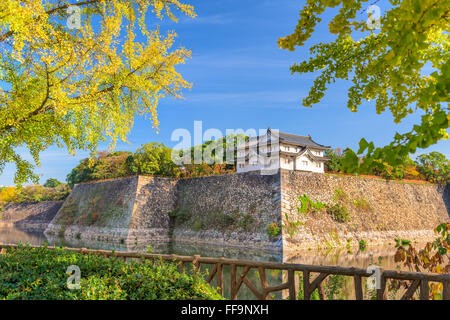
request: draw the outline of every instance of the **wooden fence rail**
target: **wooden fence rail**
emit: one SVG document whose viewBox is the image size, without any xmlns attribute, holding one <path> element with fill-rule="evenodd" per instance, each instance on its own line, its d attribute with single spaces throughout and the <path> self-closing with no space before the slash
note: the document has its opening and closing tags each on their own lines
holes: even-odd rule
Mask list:
<svg viewBox="0 0 450 320">
<path fill-rule="evenodd" d="M 295 274 L 301 272 L 303 280 L 303 299 L 310 300 L 314 290 L 318 291 L 320 299 L 325 299 L 323 288 L 323 282 L 328 276 L 333 275 L 352 276 L 354 281 L 355 296 L 357 300 L 363 300 L 363 278 L 371 277 L 373 273 L 363 269 L 351 267 L 325 266 L 241 260 L 222 258 L 203 257 L 199 255 L 189 256 L 183 256 L 171 254 L 156 254 L 87 249 L 83 248 L 63 248 L 66 250 L 86 254 L 94 254 L 109 257 L 121 257 L 125 262 L 127 258 L 170 261 L 179 263 L 180 272 L 184 272 L 187 263 L 193 264 L 194 270 L 200 270 L 202 264 L 212 266 L 206 279 L 210 283 L 215 278 L 219 291 L 223 294 L 223 266 L 230 266 L 230 299 L 238 300 L 238 293 L 244 283 L 257 299 L 263 300 L 268 299 L 270 293 L 287 290 L 289 299 L 295 300 L 297 296 L 297 286 Z M 442 298 L 450 301 L 450 274 L 422 273 L 380 269 L 380 288 L 376 290 L 376 300 L 386 300 L 386 284 L 389 279 L 403 280 L 410 281 L 408 288 L 401 298 L 403 300 L 411 299 L 418 290 L 420 300 L 430 300 L 429 283 L 442 283 Z M 279 285 L 269 286 L 266 275 L 266 270 L 279 270 L 287 272 L 287 281 Z M 248 278 L 249 272 L 253 269 L 257 272 L 261 283 L 261 290 Z M 0 245 L 2 254 L 6 248 L 19 247 L 16 245 Z M 312 280 L 313 273 L 319 274 Z M 48 249 L 55 249 L 56 247 L 47 246 Z M 238 273 L 238 267 L 244 268 Z"/>
</svg>

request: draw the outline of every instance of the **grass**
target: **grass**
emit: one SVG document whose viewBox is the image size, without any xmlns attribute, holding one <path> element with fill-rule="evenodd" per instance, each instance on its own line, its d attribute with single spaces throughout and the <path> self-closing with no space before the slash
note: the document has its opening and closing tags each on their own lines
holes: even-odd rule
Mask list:
<svg viewBox="0 0 450 320">
<path fill-rule="evenodd" d="M 373 208 L 368 201 L 363 198 L 358 198 L 360 199 L 355 199 L 352 203 L 354 207 L 358 208 L 364 211 L 372 211 L 373 209 Z"/>
<path fill-rule="evenodd" d="M 344 190 L 340 189 L 335 189 L 334 199 L 335 203 L 337 201 L 348 201 L 348 196 L 345 192 Z"/>
<path fill-rule="evenodd" d="M 244 214 L 238 223 L 238 227 L 239 227 L 245 231 L 249 232 L 252 228 L 253 225 L 255 221 L 254 217 L 250 214 Z"/>
</svg>

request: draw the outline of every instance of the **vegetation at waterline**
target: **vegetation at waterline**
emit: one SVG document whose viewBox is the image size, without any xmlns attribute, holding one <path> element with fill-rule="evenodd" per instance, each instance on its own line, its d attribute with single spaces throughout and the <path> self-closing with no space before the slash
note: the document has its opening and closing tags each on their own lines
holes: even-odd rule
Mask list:
<svg viewBox="0 0 450 320">
<path fill-rule="evenodd" d="M 108 258 L 95 255 L 85 255 L 68 251 L 61 248 L 51 250 L 44 247 L 40 248 L 33 248 L 25 246 L 20 247 L 4 249 L 0 255 L 0 299 L 37 299 L 92 300 L 102 299 L 115 300 L 147 300 L 222 299 L 222 296 L 205 281 L 202 274 L 198 273 L 190 274 L 177 272 L 177 264 L 158 261 L 153 266 L 151 261 L 138 262 L 134 261 L 125 262 L 115 257 Z M 80 289 L 68 289 L 67 282 L 70 275 L 66 273 L 69 266 L 75 265 L 80 268 L 81 274 Z"/>
</svg>

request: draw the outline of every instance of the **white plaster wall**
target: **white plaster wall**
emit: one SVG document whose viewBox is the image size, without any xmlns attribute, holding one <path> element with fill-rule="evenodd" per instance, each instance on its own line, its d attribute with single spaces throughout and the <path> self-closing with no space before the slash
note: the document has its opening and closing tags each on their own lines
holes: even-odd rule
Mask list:
<svg viewBox="0 0 450 320">
<path fill-rule="evenodd" d="M 291 158 L 290 162 L 286 162 L 287 156 L 280 156 L 279 163 L 271 166 L 271 167 L 276 168 L 280 168 L 288 170 L 298 170 L 315 172 L 320 173 L 324 173 L 324 166 L 323 162 L 318 162 L 313 161 L 305 155 L 301 155 L 295 160 Z M 254 164 L 251 158 L 249 163 L 244 165 L 243 169 L 238 165 L 236 171 L 239 172 L 243 172 L 259 170 L 263 169 L 263 165 L 259 164 Z M 291 145 L 279 144 L 279 150 L 293 153 L 293 154 L 300 151 L 300 148 Z M 311 152 L 316 156 L 323 156 L 323 150 L 316 150 L 312 149 Z M 248 149 L 245 151 L 238 152 L 238 157 L 244 156 L 248 153 Z M 261 146 L 260 151 L 264 154 L 267 150 L 266 146 Z M 278 148 L 272 145 L 271 152 L 275 152 Z M 305 165 L 304 161 L 308 162 Z M 294 165 L 294 160 L 295 162 L 295 168 Z M 319 164 L 319 167 L 316 165 Z"/>
<path fill-rule="evenodd" d="M 317 162 L 313 162 L 310 158 L 305 155 L 302 155 L 296 158 L 296 169 L 299 170 L 315 172 L 319 173 L 323 173 L 324 171 L 324 165 L 321 161 L 320 163 L 319 161 L 320 167 L 316 167 Z M 305 165 L 304 161 L 305 162 L 307 163 Z"/>
</svg>

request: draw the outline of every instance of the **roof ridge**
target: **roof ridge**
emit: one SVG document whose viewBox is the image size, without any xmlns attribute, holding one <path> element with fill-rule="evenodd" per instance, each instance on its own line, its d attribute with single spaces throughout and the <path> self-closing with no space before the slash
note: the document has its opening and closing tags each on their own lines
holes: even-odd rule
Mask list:
<svg viewBox="0 0 450 320">
<path fill-rule="evenodd" d="M 290 133 L 280 132 L 278 133 L 281 134 L 293 136 L 296 136 L 304 138 L 307 138 L 311 140 L 311 136 L 304 136 Z"/>
</svg>

